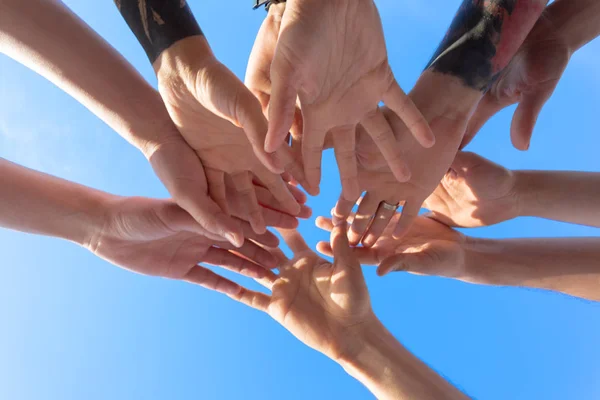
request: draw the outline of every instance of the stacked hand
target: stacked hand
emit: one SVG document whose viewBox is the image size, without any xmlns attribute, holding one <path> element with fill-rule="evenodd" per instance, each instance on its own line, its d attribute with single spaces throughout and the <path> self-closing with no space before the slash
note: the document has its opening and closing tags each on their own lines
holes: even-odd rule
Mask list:
<svg viewBox="0 0 600 400">
<path fill-rule="evenodd" d="M 528 150 L 535 125 L 542 108 L 552 95 L 570 59 L 572 51 L 567 44 L 564 37 L 558 34 L 556 27 L 551 19 L 543 14 L 514 58 L 479 104 L 475 113 L 471 119 L 462 146 L 466 146 L 489 119 L 501 110 L 513 104 L 518 104 L 513 117 L 511 129 L 511 136 L 514 147 L 520 150 Z"/>
<path fill-rule="evenodd" d="M 405 183 L 398 182 L 393 176 L 382 155 L 373 142 L 359 126 L 357 133 L 358 176 L 361 191 L 367 192 L 360 203 L 349 233 L 351 244 L 356 245 L 361 242 L 367 246 L 373 246 L 394 215 L 398 205 L 403 205 L 402 217 L 394 220 L 397 224 L 394 234 L 397 238 L 405 235 L 416 218 L 423 203 L 434 190 L 452 163 L 464 134 L 470 114 L 480 97 L 479 92 L 465 87 L 440 74 L 427 71 L 421 77 L 410 95 L 414 102 L 419 106 L 437 137 L 435 145 L 429 149 L 423 149 L 408 132 L 408 128 L 394 114 L 384 109 L 383 113 L 396 135 L 396 139 L 402 150 L 402 154 L 412 171 L 411 179 Z M 347 219 L 358 198 L 346 199 L 341 195 L 334 211 L 334 219 Z M 462 98 L 461 102 L 457 103 L 454 98 Z"/>
<path fill-rule="evenodd" d="M 288 214 L 297 215 L 300 211 L 300 206 L 279 174 L 286 170 L 298 181 L 302 182 L 302 171 L 289 152 L 282 150 L 270 157 L 257 147 L 260 133 L 265 134 L 267 126 L 258 101 L 230 71 L 215 59 L 203 37 L 196 36 L 180 41 L 164 52 L 155 64 L 159 81 L 159 90 L 171 117 L 185 141 L 173 134 L 157 144 L 150 158 L 157 171 L 177 201 L 211 232 L 226 236 L 228 231 L 234 233 L 232 243 L 239 245 L 241 238 L 239 230 L 235 231 L 229 221 L 223 230 L 221 223 L 229 213 L 225 181 L 227 176 L 243 199 L 240 204 L 246 207 L 245 214 L 256 232 L 263 233 L 266 228 L 252 181 L 257 181 L 269 190 Z M 183 149 L 184 142 L 192 149 Z M 205 173 L 200 173 L 202 166 Z M 207 194 L 214 202 L 209 201 Z"/>
<path fill-rule="evenodd" d="M 335 360 L 351 358 L 360 350 L 360 345 L 356 339 L 360 332 L 373 324 L 376 319 L 371 308 L 369 295 L 360 264 L 353 255 L 348 243 L 345 223 L 332 228 L 332 254 L 335 258 L 333 265 L 310 250 L 298 232 L 289 230 L 280 231 L 286 243 L 293 252 L 293 259 L 288 259 L 279 251 L 274 251 L 280 273 L 276 275 L 271 273 L 258 281 L 271 291 L 271 295 L 243 289 L 231 297 L 254 308 L 265 312 L 287 329 L 303 343 Z"/>
<path fill-rule="evenodd" d="M 239 221 L 239 227 L 248 238 L 239 249 L 226 242 L 213 240 L 204 235 L 204 231 L 190 215 L 171 201 L 140 198 L 112 198 L 106 203 L 106 210 L 101 221 L 91 229 L 85 244 L 88 249 L 96 255 L 116 265 L 138 273 L 168 278 L 185 280 L 208 288 L 229 294 L 238 293 L 241 289 L 238 285 L 199 265 L 203 263 L 217 266 L 255 278 L 265 277 L 271 268 L 276 267 L 276 260 L 270 253 L 258 245 L 273 247 L 278 245 L 278 239 L 271 233 L 255 234 L 247 223 Z"/>
<path fill-rule="evenodd" d="M 258 35 L 249 63 L 246 83 L 261 101 L 264 110 L 269 116 L 269 129 L 264 148 L 270 152 L 280 149 L 290 129 L 301 143 L 305 174 L 310 193 L 317 194 L 321 176 L 321 158 L 326 136 L 331 135 L 340 172 L 344 197 L 352 200 L 360 195 L 355 148 L 355 131 L 357 124 L 361 123 L 381 152 L 393 175 L 399 182 L 410 179 L 410 172 L 400 155 L 401 147 L 396 141 L 390 125 L 378 108 L 379 101 L 384 101 L 390 109 L 404 121 L 419 144 L 429 147 L 433 145 L 434 138 L 420 112 L 400 88 L 390 68 L 379 14 L 372 0 L 337 0 L 324 2 L 317 0 L 290 0 L 285 4 L 273 5 Z"/>
</svg>

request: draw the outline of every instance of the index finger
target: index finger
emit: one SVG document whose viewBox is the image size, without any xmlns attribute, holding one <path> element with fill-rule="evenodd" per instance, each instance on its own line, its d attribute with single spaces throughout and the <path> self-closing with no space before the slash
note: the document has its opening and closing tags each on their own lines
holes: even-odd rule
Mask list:
<svg viewBox="0 0 600 400">
<path fill-rule="evenodd" d="M 287 245 L 294 254 L 301 253 L 306 251 L 310 251 L 310 249 L 306 243 L 303 238 L 297 230 L 279 229 L 278 230 Z"/>
<path fill-rule="evenodd" d="M 333 254 L 335 262 L 342 262 L 346 266 L 352 266 L 358 264 L 357 260 L 350 247 L 347 232 L 347 221 L 341 221 L 334 226 L 331 235 L 331 242 Z"/>
</svg>

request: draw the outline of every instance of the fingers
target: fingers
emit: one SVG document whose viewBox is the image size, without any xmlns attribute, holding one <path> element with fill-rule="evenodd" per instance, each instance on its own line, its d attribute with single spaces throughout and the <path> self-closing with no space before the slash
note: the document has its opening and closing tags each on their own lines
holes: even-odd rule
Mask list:
<svg viewBox="0 0 600 400">
<path fill-rule="evenodd" d="M 352 222 L 349 232 L 349 238 L 350 244 L 354 246 L 358 245 L 365 235 L 372 221 L 374 215 L 377 213 L 380 203 L 379 199 L 367 192 L 364 197 L 360 202 L 359 206 Z"/>
<path fill-rule="evenodd" d="M 268 130 L 264 146 L 264 150 L 269 153 L 276 151 L 284 142 L 287 135 L 294 121 L 294 116 L 296 108 L 296 100 L 298 95 L 297 82 L 297 72 L 294 65 L 287 58 L 278 45 L 276 49 L 272 64 L 270 73 L 272 86 L 271 89 L 271 98 L 269 106 L 269 119 Z"/>
<path fill-rule="evenodd" d="M 554 87 L 525 96 L 518 106 L 514 114 L 511 126 L 511 139 L 514 147 L 519 150 L 525 151 L 529 149 L 531 139 L 535 125 L 543 107 L 553 93 Z"/>
<path fill-rule="evenodd" d="M 248 306 L 263 312 L 268 312 L 268 308 L 270 304 L 271 298 L 267 295 L 263 293 L 248 290 L 240 287 L 240 290 L 236 293 L 229 294 L 229 297 L 235 300 Z"/>
<path fill-rule="evenodd" d="M 254 243 L 250 241 L 246 241 L 242 247 L 238 249 L 233 250 L 243 256 L 249 260 L 263 267 L 268 269 L 272 269 L 277 267 L 277 261 L 275 257 L 270 252 L 266 250 Z"/>
<path fill-rule="evenodd" d="M 395 203 L 382 201 L 379 205 L 376 213 L 363 241 L 363 246 L 370 247 L 374 246 L 385 230 L 393 216 L 395 215 L 397 207 Z"/>
<path fill-rule="evenodd" d="M 247 171 L 231 175 L 233 184 L 240 197 L 240 203 L 244 208 L 244 210 L 253 229 L 257 233 L 263 233 L 266 231 L 266 227 L 261 208 L 258 203 L 254 187 L 250 175 Z"/>
<path fill-rule="evenodd" d="M 400 218 L 396 227 L 393 234 L 394 238 L 398 239 L 403 237 L 408 231 L 418 216 L 422 205 L 422 201 L 407 201 L 403 207 Z"/>
<path fill-rule="evenodd" d="M 361 247 L 355 247 L 351 249 L 355 258 L 356 258 L 361 265 L 378 266 L 380 261 L 379 250 L 371 248 Z M 317 243 L 317 251 L 322 254 L 329 257 L 333 257 L 333 250 L 330 242 L 324 242 L 322 241 Z"/>
<path fill-rule="evenodd" d="M 350 247 L 347 234 L 348 227 L 346 221 L 344 221 L 335 225 L 331 233 L 331 241 L 334 260 L 334 265 L 339 267 L 340 266 L 344 268 L 357 268 L 360 272 L 360 265 Z"/>
<path fill-rule="evenodd" d="M 297 230 L 288 230 L 278 229 L 278 231 L 281 235 L 287 245 L 294 254 L 303 253 L 301 252 L 310 251 L 310 249 L 300 234 Z"/>
<path fill-rule="evenodd" d="M 360 190 L 358 180 L 358 172 L 356 155 L 355 151 L 356 137 L 356 126 L 347 126 L 345 127 L 339 127 L 331 130 L 331 134 L 333 141 L 335 155 L 339 170 L 340 177 L 342 185 L 342 193 L 344 198 L 348 200 L 356 199 L 360 194 Z"/>
<path fill-rule="evenodd" d="M 272 174 L 263 168 L 259 167 L 255 172 L 255 174 L 278 202 L 282 209 L 291 215 L 297 215 L 301 210 L 301 206 L 297 201 L 293 194 L 289 190 L 287 185 L 280 176 Z"/>
<path fill-rule="evenodd" d="M 435 144 L 435 137 L 425 118 L 410 98 L 404 92 L 395 79 L 383 97 L 383 101 L 389 109 L 391 109 L 404 123 L 418 142 L 424 147 L 429 148 Z"/>
<path fill-rule="evenodd" d="M 242 231 L 245 237 L 259 244 L 271 248 L 276 248 L 279 244 L 279 239 L 271 232 L 267 230 L 264 234 L 257 234 L 251 227 L 248 223 L 244 221 L 238 220 L 238 223 L 241 223 Z"/>
<path fill-rule="evenodd" d="M 225 175 L 223 171 L 217 170 L 212 168 L 206 167 L 205 172 L 206 177 L 208 186 L 208 191 L 209 195 L 217 204 L 223 211 L 224 213 L 229 214 L 229 209 L 227 201 L 226 189 L 225 180 Z"/>
<path fill-rule="evenodd" d="M 201 262 L 206 264 L 220 267 L 240 274 L 252 278 L 262 278 L 266 275 L 267 270 L 260 266 L 251 262 L 224 249 L 213 247 L 207 251 Z"/>
<path fill-rule="evenodd" d="M 146 154 L 154 170 L 177 203 L 184 209 L 205 229 L 209 232 L 225 239 L 234 245 L 241 246 L 244 240 L 240 227 L 218 205 L 214 200 L 207 196 L 208 186 L 203 166 L 194 151 L 182 140 L 177 140 L 165 144 L 159 147 L 151 154 Z"/>
<path fill-rule="evenodd" d="M 360 123 L 374 141 L 390 168 L 395 178 L 400 182 L 407 182 L 410 178 L 410 171 L 408 165 L 401 159 L 402 152 L 400 146 L 397 142 L 391 127 L 379 108 L 368 116 Z"/>
<path fill-rule="evenodd" d="M 268 125 L 261 106 L 257 98 L 244 86 L 243 89 L 238 90 L 237 102 L 235 107 L 237 120 L 247 136 L 258 159 L 273 173 L 279 174 L 284 171 L 282 162 L 277 154 L 271 154 L 277 149 L 267 153 L 264 146 Z"/>
<path fill-rule="evenodd" d="M 183 279 L 184 281 L 198 285 L 208 289 L 229 295 L 237 295 L 242 290 L 241 286 L 227 279 L 222 277 L 207 269 L 199 266 L 195 266 L 187 273 Z"/>
<path fill-rule="evenodd" d="M 347 200 L 340 196 L 336 205 L 332 212 L 332 217 L 334 224 L 342 221 L 346 221 L 348 217 L 352 214 L 352 211 L 355 205 L 358 200 L 358 198 L 354 200 Z"/>
<path fill-rule="evenodd" d="M 309 187 L 304 188 L 312 195 L 318 195 L 321 178 L 321 169 L 323 146 L 324 146 L 325 132 L 320 131 L 312 128 L 312 125 L 305 121 L 304 130 L 302 138 L 302 155 L 304 166 L 305 178 Z"/>
</svg>

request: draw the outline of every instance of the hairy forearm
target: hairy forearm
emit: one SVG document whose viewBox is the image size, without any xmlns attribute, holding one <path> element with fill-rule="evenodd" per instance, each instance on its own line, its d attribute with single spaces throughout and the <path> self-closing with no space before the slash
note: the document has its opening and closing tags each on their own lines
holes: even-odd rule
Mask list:
<svg viewBox="0 0 600 400">
<path fill-rule="evenodd" d="M 552 22 L 557 32 L 565 41 L 569 46 L 570 50 L 574 52 L 600 35 L 600 1 L 594 0 L 558 0 L 547 7 L 545 14 Z"/>
<path fill-rule="evenodd" d="M 503 240 L 471 239 L 466 246 L 466 271 L 474 283 L 507 286 L 517 286 L 552 290 L 591 300 L 600 300 L 600 238 L 549 238 L 547 239 L 517 239 Z"/>
<path fill-rule="evenodd" d="M 459 77 L 466 86 L 485 92 L 497 76 L 508 64 L 523 42 L 545 8 L 549 0 L 464 0 L 444 39 L 433 56 L 428 68 L 440 73 Z"/>
<path fill-rule="evenodd" d="M 519 216 L 531 216 L 590 226 L 600 227 L 600 205 L 598 201 L 600 197 L 600 173 L 545 171 L 515 171 L 516 187 Z"/>
<path fill-rule="evenodd" d="M 0 158 L 0 226 L 19 231 L 56 237 L 68 240 L 85 245 L 94 227 L 101 226 L 104 217 L 103 212 L 105 203 L 109 197 L 107 194 L 67 181 L 19 166 Z"/>
<path fill-rule="evenodd" d="M 462 399 L 466 399 L 466 396 L 404 348 L 380 322 L 376 321 L 368 326 L 367 330 L 361 337 L 362 350 L 350 359 L 340 361 L 340 365 L 352 376 L 366 386 L 378 399 L 387 400 Z"/>
<path fill-rule="evenodd" d="M 194 36 L 204 36 L 186 0 L 114 0 L 121 14 L 144 49 L 151 63 L 154 63 L 163 52 L 179 41 Z"/>
<path fill-rule="evenodd" d="M 123 57 L 58 0 L 3 0 L 4 9 L 0 16 L 0 50 L 43 76 L 74 97 L 131 143 L 143 151 L 172 133 L 176 129 L 172 123 L 159 95 Z"/>
</svg>

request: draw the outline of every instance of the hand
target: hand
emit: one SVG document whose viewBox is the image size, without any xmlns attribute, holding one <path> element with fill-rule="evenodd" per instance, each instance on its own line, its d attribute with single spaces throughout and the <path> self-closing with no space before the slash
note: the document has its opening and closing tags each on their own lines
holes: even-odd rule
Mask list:
<svg viewBox="0 0 600 400">
<path fill-rule="evenodd" d="M 403 205 L 402 218 L 398 219 L 394 235 L 400 237 L 406 234 L 419 212 L 424 201 L 435 189 L 451 164 L 464 134 L 469 116 L 480 98 L 480 92 L 464 86 L 453 78 L 430 71 L 425 71 L 410 95 L 414 102 L 419 106 L 437 137 L 435 145 L 429 149 L 423 149 L 409 133 L 407 127 L 392 113 L 384 109 L 384 114 L 396 135 L 398 143 L 403 150 L 403 157 L 411 168 L 412 174 L 411 180 L 403 184 L 396 181 L 373 141 L 359 127 L 357 137 L 357 151 L 359 158 L 359 177 L 360 189 L 366 193 L 360 204 L 349 234 L 351 246 L 362 242 L 366 246 L 373 246 L 395 213 L 395 205 Z M 334 219 L 346 219 L 350 214 L 358 198 L 348 201 L 341 195 L 334 212 Z"/>
<path fill-rule="evenodd" d="M 296 215 L 301 209 L 280 176 L 269 171 L 251 150 L 258 142 L 256 136 L 262 127 L 266 132 L 266 123 L 258 102 L 237 78 L 224 66 L 215 59 L 203 37 L 195 36 L 178 42 L 162 53 L 155 65 L 158 78 L 159 90 L 172 119 L 188 144 L 192 147 L 203 164 L 210 196 L 227 212 L 226 191 L 224 181 L 226 175 L 230 176 L 239 192 L 245 196 L 251 223 L 256 232 L 262 232 L 266 229 L 252 184 L 252 173 L 271 191 L 287 212 Z M 301 169 L 289 152 L 282 150 L 273 156 L 280 162 L 270 164 L 264 156 L 261 160 L 279 173 L 286 169 L 302 184 Z M 265 122 L 263 127 L 255 125 L 258 119 Z M 246 136 L 240 126 L 251 132 Z"/>
<path fill-rule="evenodd" d="M 254 292 L 245 289 L 230 297 L 267 313 L 305 344 L 335 360 L 349 358 L 360 349 L 360 341 L 355 339 L 361 330 L 371 325 L 376 319 L 371 308 L 370 299 L 360 265 L 351 253 L 345 233 L 347 227 L 343 224 L 333 229 L 332 238 L 332 251 L 335 257 L 333 265 L 311 251 L 297 231 L 281 231 L 282 236 L 294 255 L 291 261 L 278 251 L 280 275 L 260 280 L 272 292 L 271 296 L 262 293 Z"/>
<path fill-rule="evenodd" d="M 401 215 L 396 214 L 383 232 L 381 237 L 373 247 L 357 247 L 353 249 L 354 255 L 361 264 L 378 266 L 377 273 L 382 276 L 395 271 L 400 271 L 428 275 L 436 275 L 469 281 L 470 276 L 465 269 L 465 252 L 463 246 L 467 239 L 464 235 L 440 223 L 425 217 L 418 217 L 409 233 L 402 239 L 393 238 L 393 227 Z M 315 223 L 318 227 L 327 231 L 332 231 L 333 223 L 331 219 L 319 217 Z M 329 256 L 333 253 L 331 243 L 321 241 L 317 246 L 318 251 L 325 255 Z"/>
<path fill-rule="evenodd" d="M 572 53 L 564 39 L 556 33 L 556 29 L 551 20 L 543 14 L 540 18 L 522 46 L 511 62 L 481 101 L 469 124 L 462 147 L 467 145 L 490 118 L 501 110 L 513 104 L 519 104 L 514 114 L 511 127 L 511 136 L 514 147 L 520 150 L 528 150 L 537 119 L 544 105 L 552 95 L 559 81 L 569 62 Z"/>
<path fill-rule="evenodd" d="M 102 223 L 92 229 L 85 246 L 97 256 L 123 268 L 142 274 L 184 280 L 210 289 L 229 294 L 236 294 L 241 290 L 240 286 L 197 264 L 204 263 L 217 266 L 255 278 L 266 277 L 276 265 L 276 260 L 270 253 L 248 239 L 239 249 L 226 242 L 212 240 L 202 234 L 203 230 L 191 216 L 171 201 L 140 198 L 111 198 L 107 203 Z M 270 232 L 262 235 L 255 235 L 246 223 L 241 226 L 248 237 L 265 246 L 277 246 L 278 239 Z"/>
<path fill-rule="evenodd" d="M 411 175 L 399 155 L 401 149 L 395 142 L 389 125 L 378 110 L 378 104 L 382 100 L 406 122 L 421 144 L 431 146 L 434 142 L 433 135 L 418 110 L 398 85 L 389 66 L 382 27 L 378 12 L 372 0 L 338 0 L 325 2 L 317 0 L 292 0 L 283 5 L 272 6 L 258 36 L 250 59 L 246 82 L 269 112 L 269 128 L 265 145 L 267 152 L 279 149 L 292 126 L 302 125 L 302 151 L 305 171 L 310 193 L 317 194 L 321 175 L 321 159 L 326 133 L 332 134 L 344 192 L 347 199 L 359 195 L 354 147 L 355 125 L 362 123 L 383 154 L 395 177 L 404 182 Z M 301 123 L 297 110 L 297 98 L 302 110 Z"/>
<path fill-rule="evenodd" d="M 286 213 L 282 206 L 269 191 L 258 183 L 254 182 L 254 187 L 259 205 L 260 205 L 264 220 L 267 226 L 272 227 L 286 229 L 293 229 L 297 228 L 299 224 L 298 219 L 308 219 L 312 215 L 312 211 L 310 207 L 306 206 L 307 197 L 301 190 L 288 183 L 288 189 L 292 194 L 301 206 L 299 214 L 295 216 Z M 247 221 L 248 217 L 246 208 L 244 204 L 244 198 L 235 188 L 230 179 L 226 179 L 227 198 L 229 207 L 233 216 L 242 220 Z"/>
<path fill-rule="evenodd" d="M 450 169 L 434 192 L 425 202 L 425 207 L 431 211 L 429 217 L 439 221 L 449 226 L 462 227 L 478 227 L 491 225 L 515 218 L 519 215 L 518 204 L 518 192 L 516 188 L 516 178 L 513 172 L 502 167 L 476 154 L 468 152 L 459 152 L 456 157 Z"/>
</svg>

